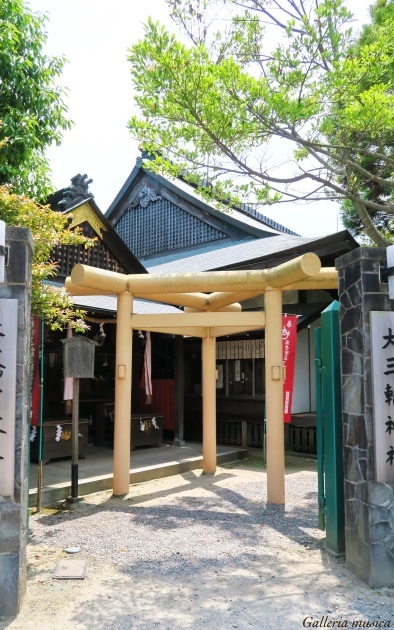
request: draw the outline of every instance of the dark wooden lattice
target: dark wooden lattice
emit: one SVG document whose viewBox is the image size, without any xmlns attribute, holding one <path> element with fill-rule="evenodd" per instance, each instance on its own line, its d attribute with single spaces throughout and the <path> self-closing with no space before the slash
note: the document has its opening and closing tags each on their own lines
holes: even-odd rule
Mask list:
<svg viewBox="0 0 394 630">
<path fill-rule="evenodd" d="M 193 245 L 225 238 L 226 234 L 184 211 L 166 199 L 161 198 L 152 202 L 146 207 L 138 206 L 134 208 L 129 208 L 114 228 L 136 257 L 141 257 L 164 251 L 168 251 Z"/>
<path fill-rule="evenodd" d="M 93 247 L 86 249 L 81 245 L 59 245 L 53 249 L 52 259 L 58 263 L 58 271 L 57 276 L 64 277 L 70 276 L 73 266 L 79 263 L 121 273 L 125 273 L 124 269 L 101 241 L 98 241 Z"/>
</svg>

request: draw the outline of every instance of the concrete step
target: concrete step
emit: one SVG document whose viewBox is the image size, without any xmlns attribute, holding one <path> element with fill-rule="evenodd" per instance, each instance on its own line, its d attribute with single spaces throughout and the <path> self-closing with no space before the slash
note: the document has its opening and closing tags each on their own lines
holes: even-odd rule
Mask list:
<svg viewBox="0 0 394 630">
<path fill-rule="evenodd" d="M 202 464 L 203 460 L 202 456 L 197 456 L 185 458 L 180 460 L 154 464 L 138 468 L 134 468 L 130 470 L 130 484 L 134 484 L 178 474 L 193 470 L 202 469 Z M 110 490 L 113 486 L 113 474 L 106 474 L 88 478 L 79 478 L 78 491 L 80 497 L 104 490 Z M 48 506 L 65 499 L 71 495 L 71 479 L 61 483 L 48 485 L 42 488 L 42 496 L 41 500 L 43 506 Z M 217 465 L 244 459 L 248 456 L 248 450 L 235 447 L 217 453 Z M 37 504 L 37 488 L 32 488 L 29 492 L 29 506 L 34 508 Z"/>
</svg>

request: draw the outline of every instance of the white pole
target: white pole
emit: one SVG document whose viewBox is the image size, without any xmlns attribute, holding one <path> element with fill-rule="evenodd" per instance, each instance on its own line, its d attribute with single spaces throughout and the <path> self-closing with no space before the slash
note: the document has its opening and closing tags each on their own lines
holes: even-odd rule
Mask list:
<svg viewBox="0 0 394 630">
<path fill-rule="evenodd" d="M 5 257 L 4 252 L 3 254 L 1 250 L 5 247 L 5 223 L 4 221 L 0 221 L 0 283 L 4 283 L 4 275 Z"/>
</svg>

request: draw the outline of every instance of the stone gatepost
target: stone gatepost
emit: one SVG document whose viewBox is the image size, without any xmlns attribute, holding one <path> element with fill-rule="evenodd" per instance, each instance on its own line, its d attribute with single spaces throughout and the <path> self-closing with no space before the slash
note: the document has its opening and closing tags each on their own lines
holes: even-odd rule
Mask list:
<svg viewBox="0 0 394 630">
<path fill-rule="evenodd" d="M 360 248 L 338 259 L 335 264 L 339 274 L 340 326 L 341 342 L 341 367 L 344 441 L 345 519 L 346 559 L 349 568 L 361 579 L 372 587 L 394 586 L 394 489 L 392 484 L 376 482 L 374 470 L 374 441 L 370 334 L 369 311 L 388 311 L 394 309 L 394 302 L 388 299 L 387 285 L 380 284 L 379 267 L 386 264 L 386 251 L 381 249 Z"/>
<path fill-rule="evenodd" d="M 5 280 L 0 286 L 0 299 L 2 303 L 3 319 L 7 320 L 7 303 L 9 299 L 8 315 L 14 308 L 17 315 L 16 340 L 16 376 L 13 380 L 12 391 L 16 385 L 15 396 L 15 423 L 15 452 L 0 452 L 6 462 L 12 462 L 14 481 L 9 483 L 11 494 L 0 495 L 0 617 L 11 618 L 17 616 L 26 590 L 26 547 L 28 530 L 28 447 L 30 416 L 30 390 L 31 321 L 30 316 L 31 284 L 31 261 L 34 248 L 30 230 L 22 228 L 5 228 L 5 242 L 8 249 L 8 263 L 5 267 Z M 0 418 L 6 413 L 4 408 L 11 409 L 8 405 L 9 401 L 4 399 L 0 411 Z M 9 364 L 3 368 L 6 347 L 0 356 L 4 376 Z M 3 447 L 6 443 L 7 434 L 0 434 L 0 444 L 3 437 Z M 7 336 L 1 338 L 3 345 L 7 343 Z M 1 426 L 5 426 L 7 417 L 2 420 Z M 0 378 L 0 390 L 4 389 L 2 383 Z M 4 396 L 7 392 L 3 391 L 0 395 Z"/>
</svg>

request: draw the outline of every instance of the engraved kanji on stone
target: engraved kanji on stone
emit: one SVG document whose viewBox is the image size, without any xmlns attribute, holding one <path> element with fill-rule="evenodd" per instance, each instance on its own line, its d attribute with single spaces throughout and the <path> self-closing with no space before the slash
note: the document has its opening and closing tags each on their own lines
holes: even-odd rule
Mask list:
<svg viewBox="0 0 394 630">
<path fill-rule="evenodd" d="M 4 430 L 0 429 L 0 433 L 2 434 L 6 434 L 8 433 Z M 0 460 L 4 460 L 4 457 L 0 456 Z"/>
<path fill-rule="evenodd" d="M 393 446 L 390 446 L 390 450 L 386 453 L 388 456 L 386 463 L 389 462 L 391 466 L 392 464 L 393 466 L 394 456 L 394 450 Z"/>
<path fill-rule="evenodd" d="M 388 421 L 384 424 L 387 426 L 386 433 L 390 433 L 388 434 L 391 435 L 391 433 L 394 429 L 394 422 L 390 416 L 388 416 Z"/>
<path fill-rule="evenodd" d="M 391 402 L 392 403 L 394 404 L 394 391 L 390 384 L 386 384 L 386 387 L 384 391 L 385 399 L 385 404 L 386 402 L 389 406 Z"/>
<path fill-rule="evenodd" d="M 385 375 L 394 374 L 394 357 L 391 357 L 386 359 L 387 367 L 387 371 L 384 372 Z"/>
<path fill-rule="evenodd" d="M 381 348 L 383 349 L 387 348 L 389 345 L 393 345 L 394 347 L 394 333 L 393 335 L 392 330 L 389 326 L 388 331 L 388 335 L 384 336 L 383 337 L 384 340 L 387 340 L 387 343 Z"/>
</svg>

